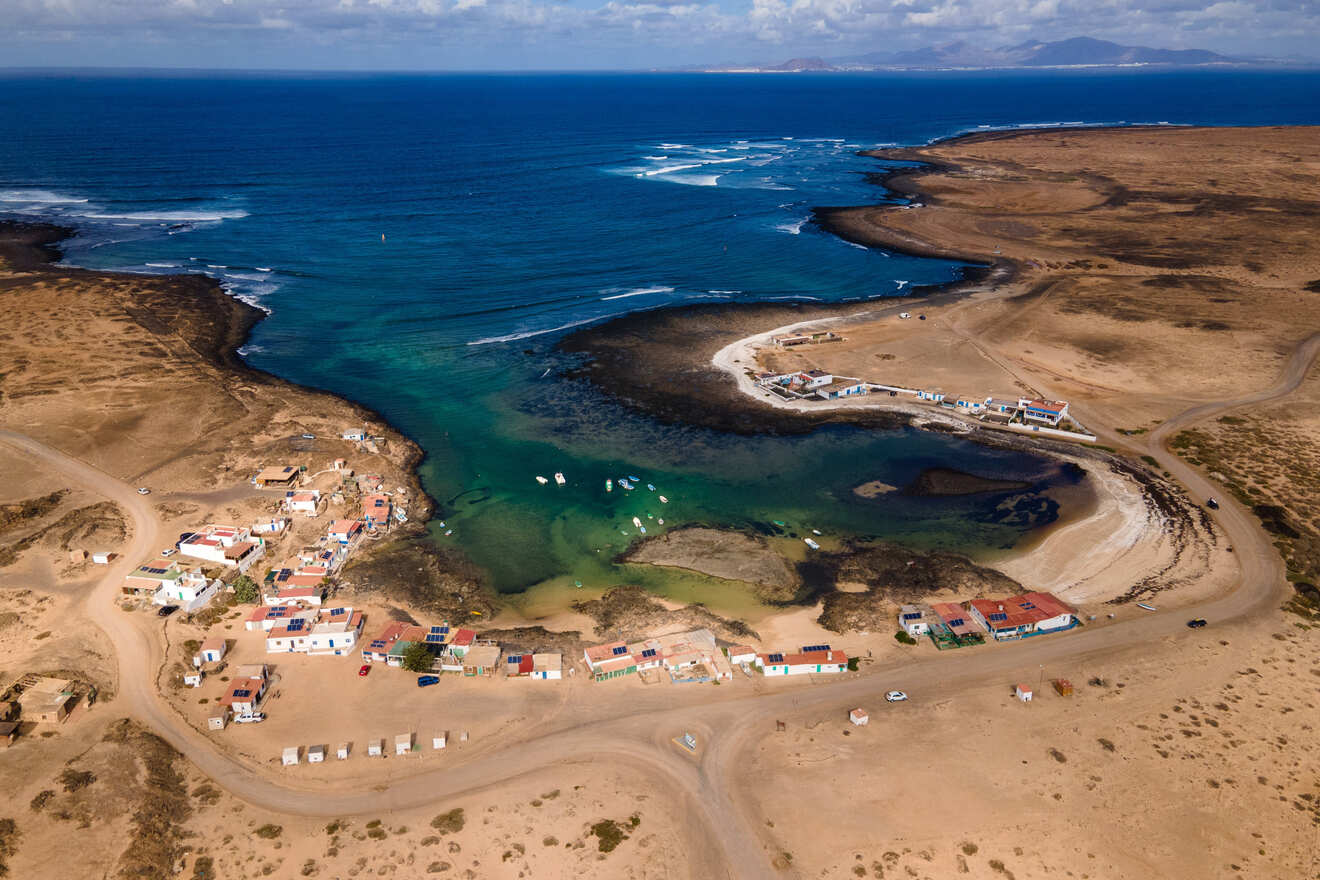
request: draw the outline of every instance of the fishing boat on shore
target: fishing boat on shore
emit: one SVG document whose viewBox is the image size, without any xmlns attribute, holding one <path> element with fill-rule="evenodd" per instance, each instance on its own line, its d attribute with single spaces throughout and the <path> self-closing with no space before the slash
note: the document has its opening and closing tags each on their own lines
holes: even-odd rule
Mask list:
<svg viewBox="0 0 1320 880">
<path fill-rule="evenodd" d="M 820 545 L 816 542 L 809 538 L 803 538 L 804 541 L 808 547 L 812 550 L 820 550 Z"/>
<path fill-rule="evenodd" d="M 539 484 L 544 485 L 548 483 L 548 480 L 544 476 L 538 475 L 535 478 Z"/>
<path fill-rule="evenodd" d="M 1153 612 L 1157 611 L 1157 607 L 1144 603 L 1136 603 L 1136 607 L 1140 608 L 1147 611 Z"/>
<path fill-rule="evenodd" d="M 562 472 L 555 472 L 554 477 L 556 484 L 562 486 L 566 484 L 566 480 Z"/>
</svg>

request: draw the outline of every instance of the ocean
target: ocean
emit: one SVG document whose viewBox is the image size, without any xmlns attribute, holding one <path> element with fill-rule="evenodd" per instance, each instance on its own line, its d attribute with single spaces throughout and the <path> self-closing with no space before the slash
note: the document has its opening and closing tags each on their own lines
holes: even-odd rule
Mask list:
<svg viewBox="0 0 1320 880">
<path fill-rule="evenodd" d="M 357 400 L 379 411 L 427 450 L 423 481 L 440 506 L 433 539 L 461 550 L 487 572 L 492 586 L 530 608 L 549 608 L 568 589 L 637 582 L 664 594 L 730 608 L 746 601 L 737 585 L 612 561 L 636 536 L 635 515 L 655 534 L 692 523 L 764 530 L 776 519 L 791 533 L 888 539 L 979 554 L 1012 546 L 1067 511 L 1050 492 L 1072 479 L 1045 459 L 913 430 L 875 431 L 834 427 L 795 437 L 746 437 L 660 424 L 599 398 L 562 376 L 568 365 L 553 345 L 568 330 L 634 310 L 702 302 L 837 301 L 882 297 L 955 278 L 959 265 L 858 248 L 810 225 L 811 206 L 866 204 L 888 198 L 867 176 L 883 168 L 855 151 L 880 145 L 914 144 L 985 128 L 1146 123 L 1255 125 L 1320 122 L 1320 75 L 1309 72 L 1112 72 L 1091 71 L 782 76 L 667 74 L 426 75 L 61 73 L 0 75 L 0 215 L 65 223 L 79 230 L 65 248 L 69 264 L 152 273 L 197 272 L 217 277 L 231 293 L 270 312 L 242 352 L 255 367 Z M 1033 481 L 1030 492 L 958 499 L 859 498 L 851 488 L 870 479 L 901 486 L 932 465 Z M 605 478 L 641 477 L 639 490 L 604 493 Z M 557 471 L 567 476 L 564 488 L 534 482 Z"/>
</svg>

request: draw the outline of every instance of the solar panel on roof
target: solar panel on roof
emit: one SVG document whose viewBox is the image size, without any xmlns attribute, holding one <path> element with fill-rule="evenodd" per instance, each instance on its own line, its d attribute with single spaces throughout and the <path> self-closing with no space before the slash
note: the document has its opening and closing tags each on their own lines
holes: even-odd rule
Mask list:
<svg viewBox="0 0 1320 880">
<path fill-rule="evenodd" d="M 239 689 L 234 691 L 234 697 L 244 698 L 250 696 L 251 691 L 247 689 Z"/>
<path fill-rule="evenodd" d="M 440 626 L 431 626 L 429 631 L 432 633 L 441 633 L 448 629 Z"/>
<path fill-rule="evenodd" d="M 424 642 L 430 644 L 443 644 L 443 639 L 440 635 L 431 633 L 433 634 L 427 634 L 424 638 Z"/>
<path fill-rule="evenodd" d="M 374 640 L 370 643 L 369 647 L 374 650 L 382 650 L 387 647 L 387 643 L 383 640 Z"/>
<path fill-rule="evenodd" d="M 612 649 L 612 654 L 616 656 L 621 655 L 627 653 L 627 649 L 626 646 L 618 646 Z"/>
<path fill-rule="evenodd" d="M 821 651 L 828 651 L 831 647 L 826 644 L 822 645 L 816 645 L 804 647 L 802 652 L 807 653 Z"/>
<path fill-rule="evenodd" d="M 769 662 L 774 663 L 782 663 L 784 660 L 784 655 L 781 653 L 776 653 L 768 655 Z"/>
<path fill-rule="evenodd" d="M 949 621 L 949 626 L 961 626 L 965 622 L 963 618 L 959 617 Z"/>
<path fill-rule="evenodd" d="M 1005 621 L 1007 618 L 1007 614 L 1000 612 L 995 612 L 990 615 L 989 619 L 992 621 Z"/>
<path fill-rule="evenodd" d="M 509 655 L 507 659 L 510 664 L 520 664 L 522 660 L 522 655 Z"/>
<path fill-rule="evenodd" d="M 1024 602 L 1019 606 L 1023 609 L 1027 609 L 1028 610 L 1037 608 L 1034 603 L 1028 602 Z"/>
<path fill-rule="evenodd" d="M 657 654 L 657 650 L 653 648 L 648 648 L 643 651 L 641 655 L 644 658 L 655 656 Z"/>
<path fill-rule="evenodd" d="M 337 615 L 345 613 L 346 609 L 341 607 L 341 608 L 332 609 L 328 613 L 331 615 Z"/>
</svg>

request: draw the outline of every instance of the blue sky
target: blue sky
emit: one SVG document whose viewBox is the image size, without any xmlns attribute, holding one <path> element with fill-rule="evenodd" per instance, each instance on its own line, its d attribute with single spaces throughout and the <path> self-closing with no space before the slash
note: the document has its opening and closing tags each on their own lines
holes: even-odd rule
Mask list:
<svg viewBox="0 0 1320 880">
<path fill-rule="evenodd" d="M 703 63 L 780 60 L 803 55 L 833 56 L 911 48 L 962 39 L 986 46 L 1086 35 L 1127 43 L 1176 48 L 1207 48 L 1231 54 L 1316 57 L 1320 29 L 1320 0 L 1229 0 L 1211 3 L 1188 0 L 701 0 L 229 0 L 0 0 L 0 66 L 131 66 L 314 69 L 631 69 Z"/>
</svg>

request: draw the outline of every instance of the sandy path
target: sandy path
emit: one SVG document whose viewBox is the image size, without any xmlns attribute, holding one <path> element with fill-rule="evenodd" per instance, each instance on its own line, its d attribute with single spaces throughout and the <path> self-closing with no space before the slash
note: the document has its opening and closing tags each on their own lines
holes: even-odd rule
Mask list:
<svg viewBox="0 0 1320 880">
<path fill-rule="evenodd" d="M 914 700 L 947 699 L 951 693 L 1003 682 L 1024 670 L 1081 658 L 1096 659 L 1187 634 L 1181 613 L 1145 614 L 1105 627 L 1084 628 L 1063 636 L 1022 642 L 1007 650 L 941 654 L 916 663 L 898 662 L 879 667 L 872 674 L 809 686 L 786 685 L 781 691 L 706 704 L 622 715 L 586 726 L 574 723 L 445 769 L 418 773 L 373 790 L 315 793 L 275 783 L 226 755 L 176 717 L 150 685 L 161 651 L 145 617 L 125 615 L 113 605 L 120 581 L 135 561 L 158 544 L 159 522 L 147 501 L 128 485 L 80 461 L 14 432 L 2 431 L 0 440 L 58 469 L 72 481 L 118 502 L 130 516 L 134 533 L 121 561 L 112 566 L 88 600 L 90 610 L 116 646 L 120 671 L 120 698 L 123 710 L 149 725 L 207 774 L 245 801 L 294 815 L 335 816 L 422 805 L 491 786 L 549 766 L 577 766 L 588 772 L 591 761 L 623 760 L 645 772 L 687 806 L 689 851 L 696 876 L 743 878 L 764 877 L 773 842 L 756 819 L 741 776 L 749 763 L 741 758 L 778 714 L 814 707 L 880 704 L 884 692 L 895 687 L 910 691 Z M 1216 518 L 1235 547 L 1241 577 L 1232 591 L 1194 610 L 1217 624 L 1269 610 L 1285 592 L 1282 564 L 1269 538 L 1246 509 L 1226 497 Z M 1237 407 L 1282 397 L 1296 389 L 1320 352 L 1320 333 L 1296 347 L 1278 383 L 1266 390 L 1232 400 L 1195 407 L 1162 425 L 1146 441 L 1148 451 L 1196 496 L 1217 494 L 1216 486 L 1166 449 L 1164 443 L 1174 431 Z M 696 732 L 701 746 L 695 759 L 679 752 L 668 740 L 686 730 Z"/>
</svg>

